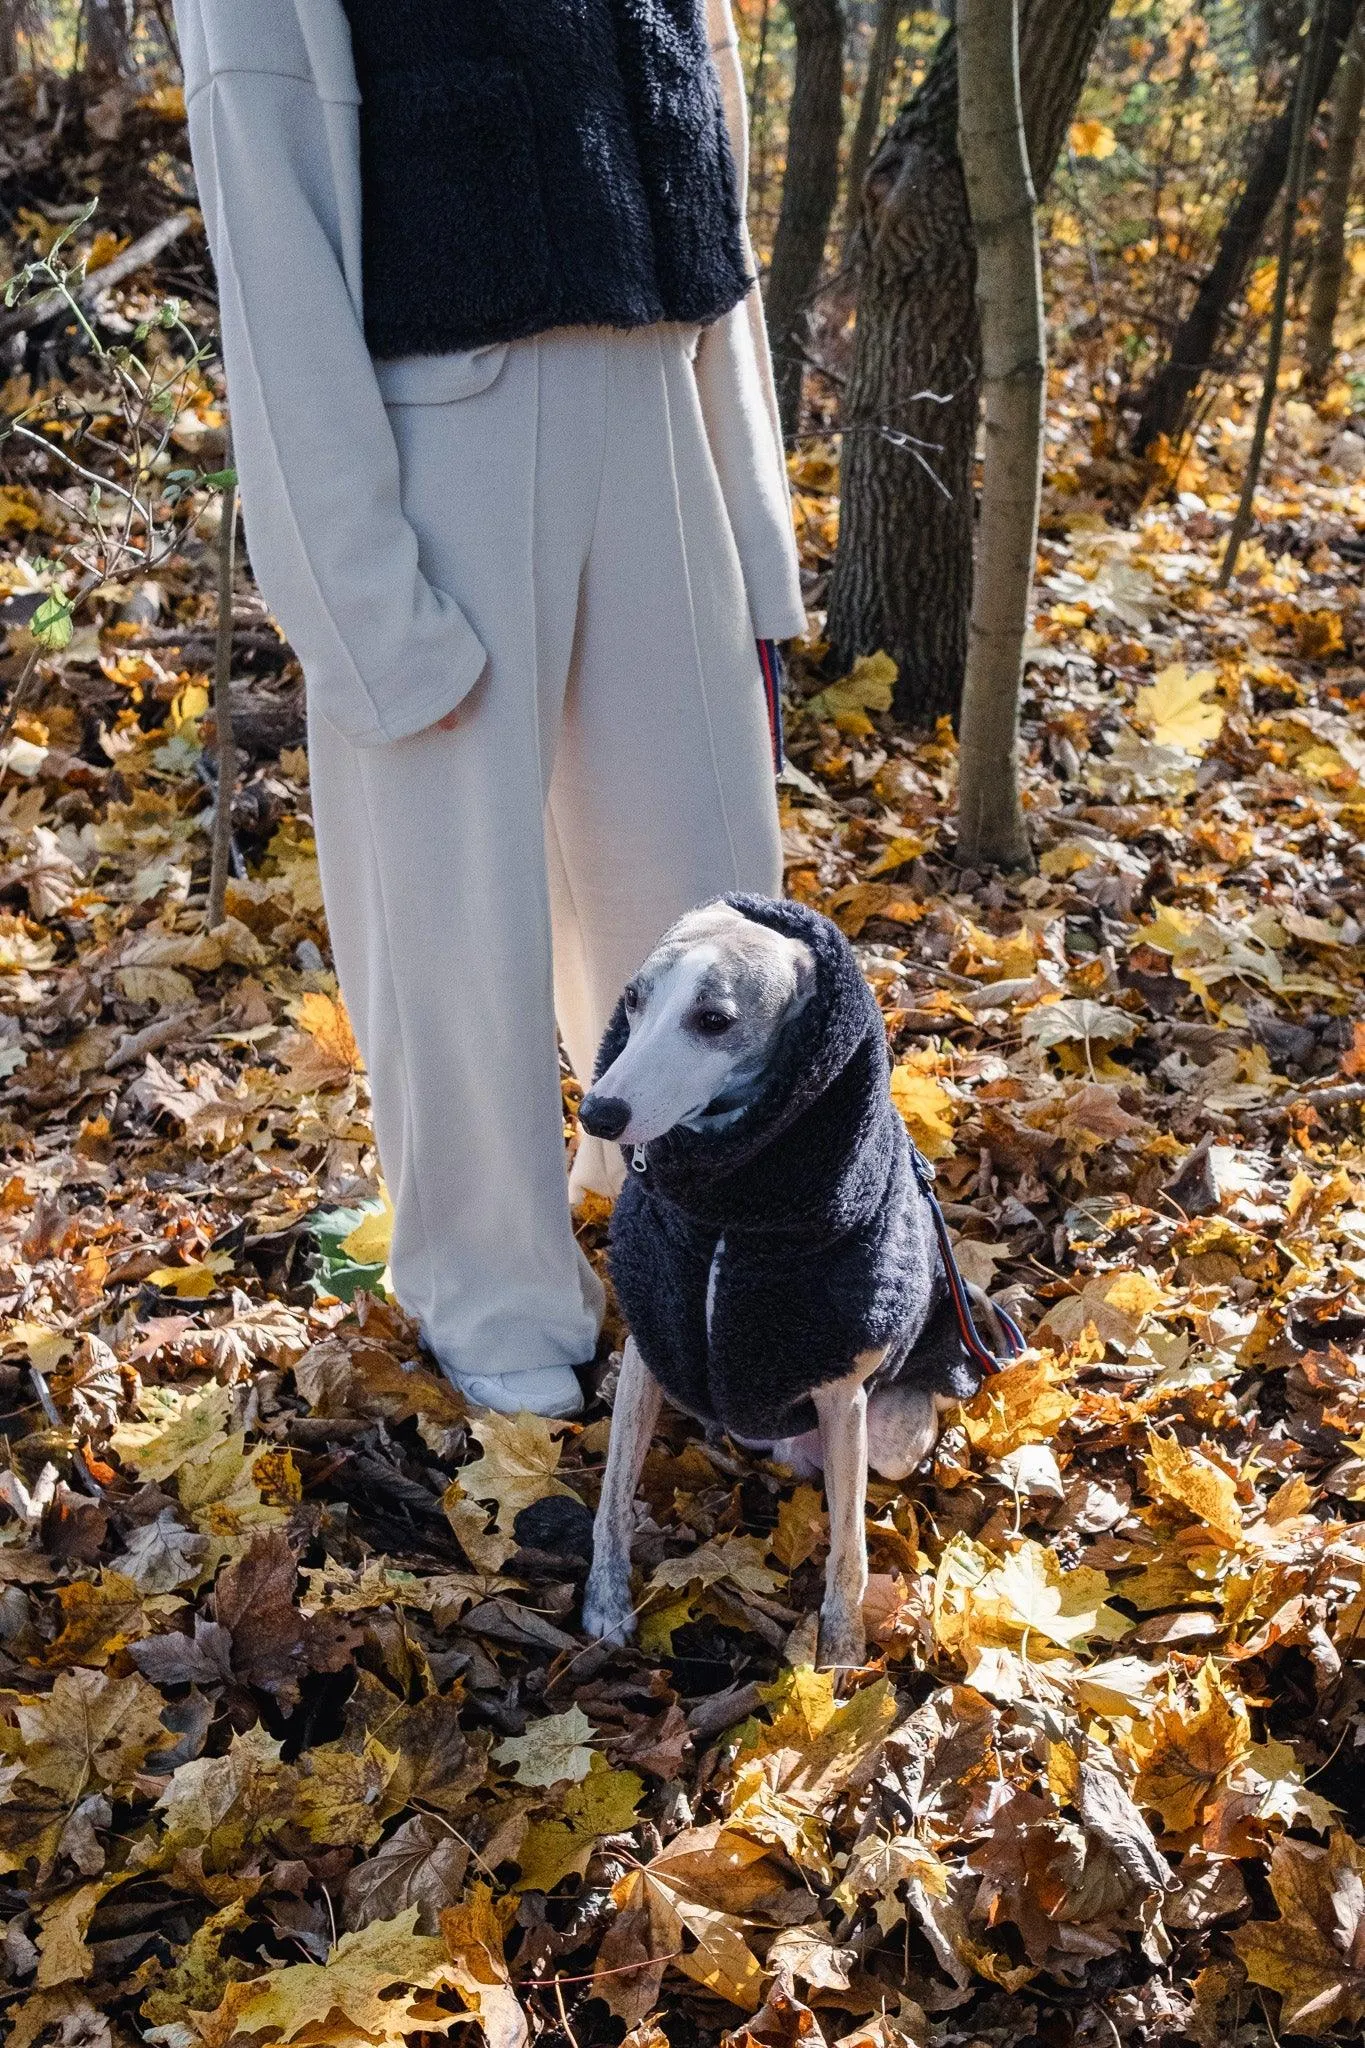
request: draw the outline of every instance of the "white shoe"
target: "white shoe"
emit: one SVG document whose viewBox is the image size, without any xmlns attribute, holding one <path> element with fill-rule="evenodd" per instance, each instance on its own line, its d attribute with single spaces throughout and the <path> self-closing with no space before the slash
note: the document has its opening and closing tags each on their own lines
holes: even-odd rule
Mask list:
<svg viewBox="0 0 1365 2048">
<path fill-rule="evenodd" d="M 466 1374 L 446 1368 L 447 1376 L 458 1391 L 471 1403 L 504 1414 L 527 1412 L 550 1418 L 567 1419 L 580 1413 L 585 1405 L 582 1390 L 573 1368 L 562 1366 L 483 1375 Z"/>
</svg>

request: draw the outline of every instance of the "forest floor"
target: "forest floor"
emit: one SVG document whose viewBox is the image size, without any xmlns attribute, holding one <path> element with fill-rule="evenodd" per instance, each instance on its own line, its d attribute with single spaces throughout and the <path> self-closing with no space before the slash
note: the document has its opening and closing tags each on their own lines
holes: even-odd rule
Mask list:
<svg viewBox="0 0 1365 2048">
<path fill-rule="evenodd" d="M 982 879 L 951 864 L 955 743 L 893 732 L 883 662 L 826 687 L 798 662 L 783 806 L 790 890 L 841 922 L 886 1010 L 899 1108 L 936 1168 L 964 1268 L 1020 1316 L 1032 1348 L 955 1417 L 915 1482 L 870 1490 L 870 1665 L 841 1684 L 811 1668 L 826 1526 L 819 1492 L 668 1415 L 642 1478 L 639 1647 L 609 1652 L 582 1637 L 577 1614 L 609 1421 L 600 1399 L 580 1425 L 467 1414 L 382 1288 L 386 1231 L 359 1062 L 331 972 L 313 847 L 298 676 L 245 579 L 235 600 L 238 729 L 251 760 L 234 816 L 244 863 L 221 928 L 205 930 L 207 678 L 216 605 L 210 513 L 154 576 L 100 592 L 20 715 L 0 781 L 0 1427 L 0 2007 L 9 2047 L 433 2040 L 477 2014 L 490 2043 L 744 2048 L 1266 2043 L 1357 2028 L 1365 2013 L 1365 1845 L 1358 1640 L 1365 1618 L 1365 1021 L 1364 451 L 1344 385 L 1319 409 L 1287 399 L 1254 540 L 1229 593 L 1213 587 L 1250 415 L 1233 408 L 1158 502 L 1108 452 L 1081 360 L 1053 371 L 1049 485 L 1024 733 L 1035 876 Z M 0 506 L 9 681 L 32 653 L 32 599 L 75 514 L 57 464 L 9 449 Z M 833 450 L 812 446 L 793 464 L 804 555 L 818 575 L 838 516 Z M 218 392 L 197 375 L 185 383 L 176 446 L 203 467 L 222 438 Z M 50 359 L 4 397 L 52 423 L 83 370 Z M 579 1229 L 600 1261 L 607 1217 L 593 1208 Z"/>
</svg>

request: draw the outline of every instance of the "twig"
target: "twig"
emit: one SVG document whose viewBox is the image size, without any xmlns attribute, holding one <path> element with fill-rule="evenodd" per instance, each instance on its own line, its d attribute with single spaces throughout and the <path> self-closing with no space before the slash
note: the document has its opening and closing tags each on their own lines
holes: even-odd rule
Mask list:
<svg viewBox="0 0 1365 2048">
<path fill-rule="evenodd" d="M 0 343 L 40 325 L 70 307 L 72 295 L 82 305 L 91 305 L 99 294 L 153 261 L 192 225 L 196 215 L 189 211 L 183 211 L 158 224 L 105 265 L 90 273 L 74 296 L 57 287 L 23 304 L 0 314 Z"/>
<path fill-rule="evenodd" d="M 158 1018 L 140 1030 L 123 1038 L 105 1063 L 105 1070 L 111 1072 L 139 1060 L 149 1053 L 159 1051 L 177 1037 L 183 1024 L 193 1015 L 195 1005 Z"/>
<path fill-rule="evenodd" d="M 749 1683 L 703 1699 L 687 1716 L 689 1728 L 695 1740 L 704 1744 L 754 1711 L 763 1703 L 757 1683 Z"/>
<path fill-rule="evenodd" d="M 45 1416 L 50 1425 L 55 1429 L 62 1428 L 62 1418 L 48 1387 L 45 1377 L 35 1364 L 29 1363 L 29 1373 Z"/>
<path fill-rule="evenodd" d="M 213 698 L 216 727 L 217 785 L 207 917 L 210 931 L 222 923 L 225 915 L 225 900 L 232 848 L 232 802 L 236 778 L 236 753 L 233 736 L 230 684 L 233 632 L 232 606 L 237 512 L 237 491 L 235 477 L 223 487 L 218 557 L 219 595 Z"/>
</svg>

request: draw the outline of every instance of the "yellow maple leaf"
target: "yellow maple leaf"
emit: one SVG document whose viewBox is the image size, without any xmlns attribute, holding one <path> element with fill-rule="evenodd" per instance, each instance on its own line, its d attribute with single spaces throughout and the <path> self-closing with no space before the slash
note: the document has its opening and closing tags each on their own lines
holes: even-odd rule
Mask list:
<svg viewBox="0 0 1365 2048">
<path fill-rule="evenodd" d="M 767 1547 L 775 1559 L 790 1573 L 815 1554 L 828 1540 L 828 1518 L 820 1492 L 810 1485 L 800 1485 L 780 1501 L 777 1525 Z"/>
<path fill-rule="evenodd" d="M 158 1267 L 146 1275 L 148 1283 L 180 1299 L 205 1299 L 216 1291 L 221 1275 L 233 1269 L 234 1259 L 231 1252 L 208 1252 L 202 1260 L 192 1261 L 178 1267 Z"/>
<path fill-rule="evenodd" d="M 354 1263 L 367 1266 L 382 1265 L 386 1267 L 390 1256 L 394 1219 L 393 1206 L 386 1187 L 381 1181 L 379 1191 L 380 1208 L 365 1215 L 340 1243 L 339 1251 Z"/>
<path fill-rule="evenodd" d="M 1218 680 L 1214 670 L 1187 671 L 1184 664 L 1177 661 L 1158 673 L 1152 685 L 1137 691 L 1136 706 L 1139 713 L 1150 725 L 1154 739 L 1161 745 L 1176 747 L 1192 755 L 1201 755 L 1221 730 L 1225 716 L 1225 706 L 1207 701 Z"/>
<path fill-rule="evenodd" d="M 890 1082 L 891 1098 L 913 1140 L 927 1159 L 936 1160 L 949 1156 L 953 1150 L 953 1098 L 932 1074 L 916 1068 L 913 1063 L 902 1063 L 893 1069 Z"/>
<path fill-rule="evenodd" d="M 844 720 L 862 720 L 851 729 L 858 732 L 869 732 L 873 729 L 866 714 L 872 711 L 883 713 L 891 708 L 894 684 L 898 675 L 898 665 L 883 651 L 859 657 L 848 676 L 829 686 L 807 702 L 806 709 L 815 716 L 833 719 L 843 729 Z"/>
<path fill-rule="evenodd" d="M 518 1888 L 549 1892 L 570 1873 L 582 1876 L 597 1838 L 631 1828 L 645 1783 L 633 1770 L 613 1770 L 601 1755 L 594 1752 L 587 1776 L 565 1788 L 557 1817 L 531 1823 L 517 1857 L 522 1872 Z"/>
<path fill-rule="evenodd" d="M 299 999 L 292 1013 L 297 1024 L 318 1042 L 320 1048 L 341 1067 L 358 1068 L 361 1064 L 360 1054 L 344 1003 L 320 991 L 307 991 Z"/>
<path fill-rule="evenodd" d="M 1153 1430 L 1148 1433 L 1148 1453 L 1144 1460 L 1149 1488 L 1188 1509 L 1233 1547 L 1240 1543 L 1244 1534 L 1244 1519 L 1237 1501 L 1237 1482 L 1209 1457 L 1180 1444 L 1174 1436 L 1165 1436 Z"/>
<path fill-rule="evenodd" d="M 1119 145 L 1112 129 L 1097 118 L 1072 122 L 1069 129 L 1070 148 L 1076 156 L 1104 160 L 1113 155 Z"/>
<path fill-rule="evenodd" d="M 962 1420 L 972 1445 L 986 1456 L 995 1460 L 1026 1444 L 1050 1442 L 1077 1405 L 1076 1398 L 1065 1386 L 1055 1358 L 1045 1354 L 1014 1361 L 986 1380 L 974 1401 L 963 1411 Z"/>
</svg>

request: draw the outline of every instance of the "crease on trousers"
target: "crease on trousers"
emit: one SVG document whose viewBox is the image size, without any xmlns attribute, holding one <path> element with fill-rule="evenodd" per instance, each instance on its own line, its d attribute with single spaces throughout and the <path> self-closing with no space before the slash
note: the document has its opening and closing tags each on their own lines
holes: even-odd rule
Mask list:
<svg viewBox="0 0 1365 2048">
<path fill-rule="evenodd" d="M 490 655 L 454 729 L 358 748 L 310 708 L 310 764 L 322 883 L 340 981 L 370 1075 L 379 1153 L 395 1209 L 392 1282 L 441 1363 L 457 1373 L 511 1372 L 590 1359 L 602 1317 L 601 1288 L 572 1236 L 555 1025 L 584 1084 L 620 987 L 673 920 L 691 906 L 734 888 L 776 893 L 782 867 L 762 683 L 735 543 L 705 432 L 693 371 L 696 330 L 659 326 L 628 333 L 565 329 L 508 346 L 483 388 L 450 358 L 452 400 L 438 403 L 439 371 L 418 380 L 425 402 L 389 406 L 402 464 L 404 511 L 418 534 L 423 573 L 459 603 Z M 574 1185 L 608 1191 L 620 1174 L 613 1148 L 582 1141 Z"/>
</svg>

